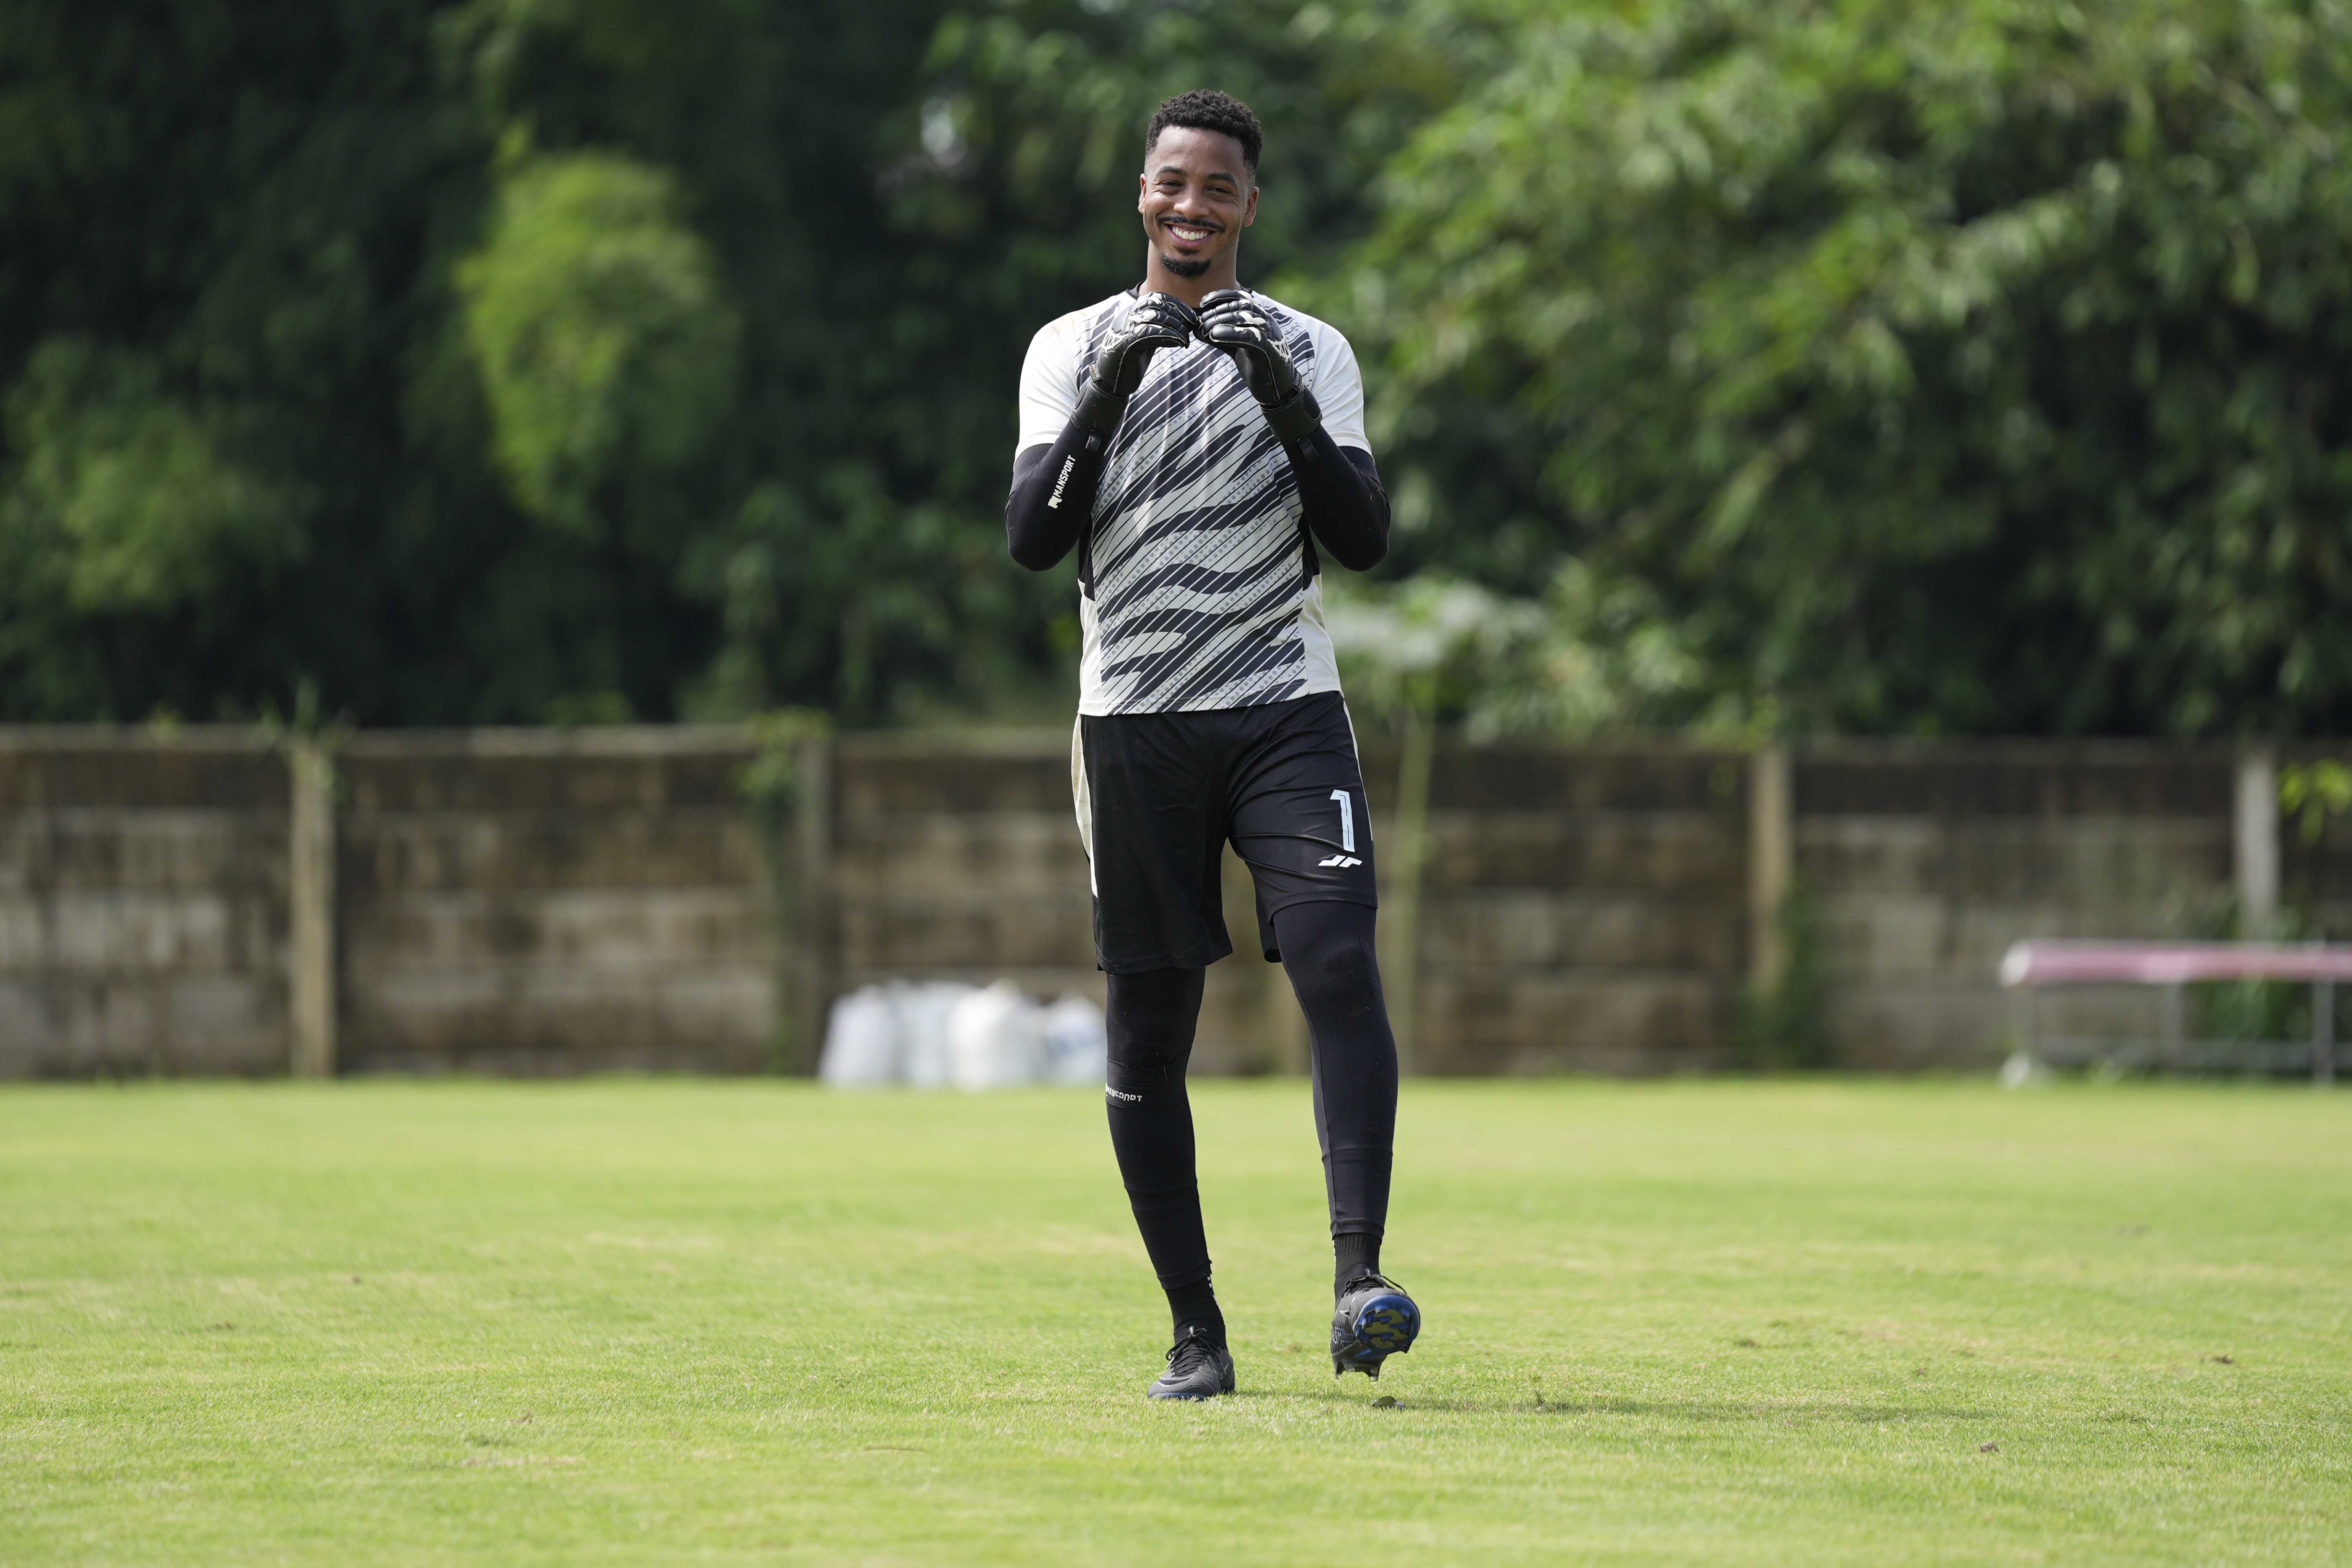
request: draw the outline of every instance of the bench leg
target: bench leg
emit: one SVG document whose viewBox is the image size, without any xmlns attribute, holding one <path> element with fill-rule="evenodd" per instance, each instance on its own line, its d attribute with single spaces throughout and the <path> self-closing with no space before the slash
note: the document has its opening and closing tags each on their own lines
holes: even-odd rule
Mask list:
<svg viewBox="0 0 2352 1568">
<path fill-rule="evenodd" d="M 2022 986 L 2012 992 L 2010 998 L 2012 1047 L 2032 1060 L 2040 1061 L 2037 1011 L 2035 1005 L 2035 990 L 2031 986 Z"/>
<path fill-rule="evenodd" d="M 2332 1081 L 2334 1075 L 2334 987 L 2332 982 L 2322 981 L 2315 983 L 2312 1049 L 2312 1072 L 2315 1084 L 2326 1084 Z"/>
</svg>

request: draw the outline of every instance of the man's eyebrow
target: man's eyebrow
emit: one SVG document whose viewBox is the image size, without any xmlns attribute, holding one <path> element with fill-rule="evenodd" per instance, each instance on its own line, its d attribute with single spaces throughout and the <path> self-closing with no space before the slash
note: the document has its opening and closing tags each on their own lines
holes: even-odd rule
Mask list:
<svg viewBox="0 0 2352 1568">
<path fill-rule="evenodd" d="M 1190 172 L 1179 165 L 1163 165 L 1154 172 L 1155 178 L 1174 174 L 1181 178 Z M 1237 185 L 1241 183 L 1239 176 L 1224 170 L 1213 170 L 1202 177 L 1208 179 L 1224 179 Z"/>
</svg>

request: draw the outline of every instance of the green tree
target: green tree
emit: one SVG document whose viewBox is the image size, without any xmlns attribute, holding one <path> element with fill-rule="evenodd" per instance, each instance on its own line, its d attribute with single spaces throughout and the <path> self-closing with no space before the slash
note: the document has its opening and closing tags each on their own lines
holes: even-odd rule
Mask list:
<svg viewBox="0 0 2352 1568">
<path fill-rule="evenodd" d="M 1051 668 L 1045 591 L 1003 561 L 994 521 L 1011 435 L 1011 384 L 973 385 L 963 357 L 1025 335 L 1028 325 L 924 293 L 921 247 L 892 216 L 889 173 L 919 139 L 920 64 L 940 9 L 929 0 L 818 10 L 742 3 L 680 9 L 620 0 L 76 6 L 60 0 L 5 0 L 0 32 L 0 719 L 256 711 L 311 679 L 329 707 L 372 724 L 742 711 L 799 700 L 873 721 L 922 700 L 972 701 Z"/>
<path fill-rule="evenodd" d="M 579 677 L 646 668 L 669 629 L 630 564 L 536 525 L 505 500 L 488 456 L 481 391 L 455 331 L 450 269 L 485 213 L 495 130 L 436 41 L 448 8 L 372 0 L 325 6 L 258 0 L 116 7 L 11 0 L 0 11 L 0 373 L 7 404 L 0 479 L 0 718 L 137 718 L 161 707 L 202 718 L 284 705 L 307 677 L 331 707 L 375 723 L 532 717 Z"/>
<path fill-rule="evenodd" d="M 1067 572 L 1031 576 L 1003 559 L 1000 521 L 1020 355 L 1037 324 L 1133 280 L 1132 177 L 1142 120 L 1161 95 L 1214 82 L 1255 102 L 1271 132 L 1246 275 L 1346 329 L 1364 351 L 1397 527 L 1388 576 L 1433 570 L 1531 606 L 1544 634 L 1448 714 L 1486 729 L 1659 723 L 1783 729 L 2201 732 L 2339 728 L 2352 719 L 2342 362 L 2348 301 L 2346 18 L 2287 0 L 1978 0 L 1941 10 L 1874 0 L 1758 9 L 1704 0 L 1561 9 L 1515 0 L 880 0 L 856 8 L 614 0 L 188 0 L 166 8 L 0 0 L 0 719 L 256 711 L 311 682 L 328 708 L 369 724 L 727 714 L 808 705 L 851 723 L 1066 710 L 1075 628 Z"/>
<path fill-rule="evenodd" d="M 5 417 L 10 444 L 26 454 L 17 483 L 6 498 L 6 531 L 28 551 L 31 571 L 75 611 L 166 610 L 205 598 L 239 565 L 269 567 L 299 552 L 302 541 L 290 523 L 299 499 L 225 454 L 220 411 L 199 412 L 163 392 L 152 363 L 130 353 L 106 353 L 74 339 L 46 341 L 11 394 Z"/>
<path fill-rule="evenodd" d="M 1509 70 L 1428 125 L 1388 170 L 1383 219 L 1347 289 L 1384 349 L 1391 392 L 1382 412 L 1402 491 L 1448 498 L 1424 552 L 1504 582 L 1574 554 L 1604 578 L 1644 584 L 1705 655 L 1716 689 L 1801 730 L 2201 732 L 2339 728 L 2352 721 L 2352 624 L 2334 609 L 2352 590 L 2352 479 L 2342 365 L 2352 342 L 2352 15 L 2271 0 L 2078 5 L 2003 0 L 1938 8 L 1876 0 L 1772 8 L 1696 0 L 1525 25 Z"/>
<path fill-rule="evenodd" d="M 681 485 L 656 485 L 647 452 L 619 452 L 626 489 L 604 507 L 617 525 L 675 548 L 646 568 L 696 639 L 667 660 L 665 710 L 720 717 L 793 703 L 826 709 L 851 724 L 1017 702 L 1053 668 L 1048 594 L 1004 559 L 1000 512 L 1010 458 L 1013 384 L 1025 332 L 988 293 L 1017 287 L 1018 270 L 942 268 L 939 247 L 898 205 L 923 159 L 920 65 L 940 10 L 927 0 L 820 10 L 742 4 L 679 10 L 641 0 L 478 0 L 454 16 L 447 34 L 491 122 L 576 168 L 632 167 L 671 183 L 659 222 L 688 226 L 710 256 L 711 299 L 733 312 L 736 374 L 697 382 L 730 395 L 695 413 L 701 452 Z M 609 342 L 636 342 L 630 307 L 593 290 L 579 267 L 552 258 L 569 243 L 544 228 L 506 237 L 512 268 L 547 281 L 542 307 Z M 535 406 L 572 405 L 552 363 L 519 364 L 515 392 Z"/>
<path fill-rule="evenodd" d="M 665 173 L 607 153 L 523 160 L 502 185 L 499 216 L 483 247 L 458 268 L 467 340 L 480 369 L 491 416 L 493 447 L 519 500 L 535 515 L 572 527 L 590 527 L 599 490 L 631 474 L 662 475 L 706 458 L 716 426 L 735 404 L 736 314 L 719 293 L 708 247 L 677 218 L 673 183 Z"/>
</svg>

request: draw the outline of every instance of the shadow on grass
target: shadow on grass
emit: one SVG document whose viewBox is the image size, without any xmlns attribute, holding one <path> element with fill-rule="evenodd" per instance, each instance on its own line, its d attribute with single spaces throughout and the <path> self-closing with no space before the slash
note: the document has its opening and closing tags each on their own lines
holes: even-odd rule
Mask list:
<svg viewBox="0 0 2352 1568">
<path fill-rule="evenodd" d="M 1865 1405 L 1842 1401 L 1765 1400 L 1741 1401 L 1656 1400 L 1610 1397 L 1562 1398 L 1449 1396 L 1400 1391 L 1396 1395 L 1400 1409 L 1538 1417 L 1613 1416 L 1662 1419 L 1697 1424 L 1866 1425 L 1980 1422 L 1995 1419 L 1996 1413 L 1985 1409 Z M 1338 1387 L 1311 1394 L 1242 1391 L 1235 1399 L 1308 1405 L 1353 1405 L 1367 1409 L 1381 1391 L 1375 1385 L 1370 1390 Z"/>
</svg>

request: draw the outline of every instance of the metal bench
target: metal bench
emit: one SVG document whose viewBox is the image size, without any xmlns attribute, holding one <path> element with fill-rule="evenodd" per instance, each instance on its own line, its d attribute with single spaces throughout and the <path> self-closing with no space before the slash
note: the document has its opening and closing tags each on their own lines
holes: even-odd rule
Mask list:
<svg viewBox="0 0 2352 1568">
<path fill-rule="evenodd" d="M 2038 1060 L 2045 1056 L 2034 1001 L 2039 991 L 2048 987 L 2095 984 L 2137 984 L 2163 986 L 2161 1049 L 2168 1065 L 2185 1065 L 2189 1053 L 2185 1033 L 2183 986 L 2190 983 L 2252 979 L 2310 983 L 2314 989 L 2313 1025 L 2308 1053 L 2313 1080 L 2325 1084 L 2335 1078 L 2334 987 L 2338 981 L 2352 981 L 2352 945 L 2174 942 L 2030 941 L 2013 943 L 2001 957 L 2000 983 L 2021 998 L 2021 1031 L 2028 1054 Z M 2240 1065 L 2246 1065 L 2244 1046 L 2270 1046 L 2274 1065 L 2298 1049 L 2293 1043 L 2227 1042 L 2224 1047 Z"/>
</svg>

